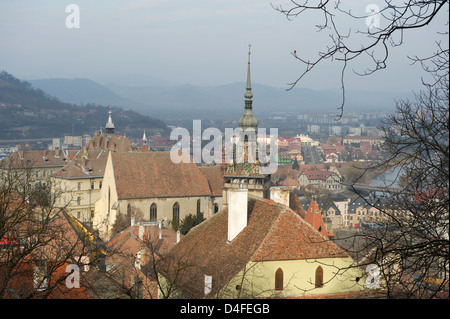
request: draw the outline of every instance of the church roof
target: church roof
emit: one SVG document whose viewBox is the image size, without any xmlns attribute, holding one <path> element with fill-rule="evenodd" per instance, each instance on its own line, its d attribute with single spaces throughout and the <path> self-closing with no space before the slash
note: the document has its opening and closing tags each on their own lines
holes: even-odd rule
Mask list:
<svg viewBox="0 0 450 319">
<path fill-rule="evenodd" d="M 196 266 L 188 268 L 188 273 L 180 274 L 182 279 L 178 284 L 179 288 L 193 298 L 203 298 L 204 274 L 211 275 L 213 279 L 213 293 L 220 290 L 250 262 L 293 260 L 299 260 L 317 258 L 349 257 L 345 252 L 314 229 L 296 213 L 287 207 L 269 200 L 249 196 L 248 207 L 248 222 L 246 227 L 235 237 L 231 243 L 227 243 L 228 219 L 228 212 L 226 208 L 200 224 L 194 228 L 171 250 L 170 254 L 188 263 L 192 263 Z"/>
<path fill-rule="evenodd" d="M 127 137 L 120 135 L 116 135 L 108 136 L 105 134 L 97 133 L 91 139 L 86 147 L 88 149 L 100 149 L 107 150 L 107 149 L 120 152 L 128 152 L 134 150 L 131 141 Z"/>
<path fill-rule="evenodd" d="M 140 198 L 175 197 L 200 196 L 211 196 L 211 192 L 208 180 L 195 163 L 173 163 L 170 157 L 170 152 L 131 152 L 127 153 L 111 153 L 118 197 L 121 199 Z"/>
<path fill-rule="evenodd" d="M 224 181 L 222 172 L 223 168 L 223 165 L 213 165 L 215 166 L 210 166 L 200 167 L 200 170 L 207 179 L 213 196 L 222 196 L 223 187 L 224 185 Z"/>
</svg>

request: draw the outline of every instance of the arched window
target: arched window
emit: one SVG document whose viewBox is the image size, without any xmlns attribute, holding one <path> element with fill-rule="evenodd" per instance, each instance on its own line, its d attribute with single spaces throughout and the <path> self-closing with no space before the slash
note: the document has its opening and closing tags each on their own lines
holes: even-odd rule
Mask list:
<svg viewBox="0 0 450 319">
<path fill-rule="evenodd" d="M 197 216 L 199 216 L 201 212 L 200 211 L 201 204 L 200 200 L 201 199 L 197 200 Z"/>
<path fill-rule="evenodd" d="M 153 204 L 150 207 L 150 222 L 154 222 L 157 221 L 157 205 L 155 203 L 151 203 Z"/>
<path fill-rule="evenodd" d="M 283 274 L 283 270 L 280 268 L 278 268 L 275 273 L 275 290 L 283 290 L 283 279 L 284 275 Z"/>
<path fill-rule="evenodd" d="M 318 288 L 322 288 L 323 286 L 323 268 L 320 266 L 319 265 L 316 269 L 315 276 L 315 287 Z"/>
<path fill-rule="evenodd" d="M 174 225 L 178 228 L 180 221 L 180 207 L 177 201 L 173 206 L 173 217 L 172 221 Z"/>
</svg>

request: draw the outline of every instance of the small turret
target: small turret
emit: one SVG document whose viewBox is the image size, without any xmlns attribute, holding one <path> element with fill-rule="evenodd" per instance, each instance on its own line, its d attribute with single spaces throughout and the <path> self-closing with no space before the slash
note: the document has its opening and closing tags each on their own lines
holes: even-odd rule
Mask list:
<svg viewBox="0 0 450 319">
<path fill-rule="evenodd" d="M 115 127 L 113 122 L 112 120 L 111 113 L 112 115 L 111 106 L 110 109 L 108 113 L 109 115 L 109 117 L 105 127 L 107 136 L 108 135 L 114 135 L 114 131 Z"/>
</svg>

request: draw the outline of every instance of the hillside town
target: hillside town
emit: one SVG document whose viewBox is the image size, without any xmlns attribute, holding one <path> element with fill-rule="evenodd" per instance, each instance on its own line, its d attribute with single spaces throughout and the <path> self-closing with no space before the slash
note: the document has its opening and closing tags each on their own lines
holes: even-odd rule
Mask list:
<svg viewBox="0 0 450 319">
<path fill-rule="evenodd" d="M 140 140 L 132 140 L 116 131 L 113 111 L 109 111 L 105 127 L 92 136 L 66 137 L 62 143 L 56 139 L 46 149 L 25 149 L 20 145 L 3 149 L 0 170 L 3 185 L 16 187 L 2 199 L 2 217 L 9 226 L 8 231 L 0 234 L 0 263 L 9 257 L 12 268 L 0 275 L 2 298 L 138 299 L 193 298 L 386 298 L 386 288 L 378 274 L 366 268 L 380 261 L 376 254 L 376 244 L 361 236 L 361 231 L 371 227 L 389 228 L 396 216 L 408 221 L 409 213 L 397 207 L 383 207 L 380 201 L 375 201 L 376 193 L 390 191 L 371 186 L 371 178 L 361 181 L 360 177 L 369 164 L 382 156 L 383 137 L 371 129 L 360 129 L 341 137 L 332 134 L 320 140 L 309 137 L 320 132 L 320 126 L 309 125 L 308 131 L 285 137 L 279 136 L 275 142 L 278 152 L 276 172 L 269 174 L 264 171 L 264 163 L 253 159 L 249 146 L 254 143 L 258 122 L 253 113 L 253 96 L 250 77 L 250 55 L 249 51 L 244 111 L 237 123 L 241 129 L 237 148 L 244 147 L 241 160 L 234 151 L 231 161 L 222 163 L 174 162 L 172 158 L 176 141 L 159 136 L 147 136 L 145 130 Z M 406 285 L 414 278 L 412 274 L 402 276 L 399 280 Z M 382 269 L 395 277 L 398 264 L 394 268 Z M 355 246 L 349 249 L 349 237 Z M 334 125 L 330 132 L 338 131 Z"/>
</svg>

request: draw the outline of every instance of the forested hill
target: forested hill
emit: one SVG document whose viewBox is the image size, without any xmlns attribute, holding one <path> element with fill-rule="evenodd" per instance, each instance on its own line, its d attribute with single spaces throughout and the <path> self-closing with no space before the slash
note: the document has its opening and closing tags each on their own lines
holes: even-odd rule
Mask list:
<svg viewBox="0 0 450 319">
<path fill-rule="evenodd" d="M 80 105 L 65 103 L 39 89 L 34 88 L 29 82 L 23 81 L 2 70 L 0 74 L 0 140 L 12 139 L 60 137 L 67 135 L 93 134 L 100 129 L 104 127 L 108 117 L 108 106 L 101 106 L 92 104 Z M 113 120 L 117 132 L 134 137 L 142 136 L 144 128 L 148 134 L 160 133 L 167 134 L 169 130 L 161 120 L 142 115 L 134 111 L 112 106 Z"/>
</svg>

